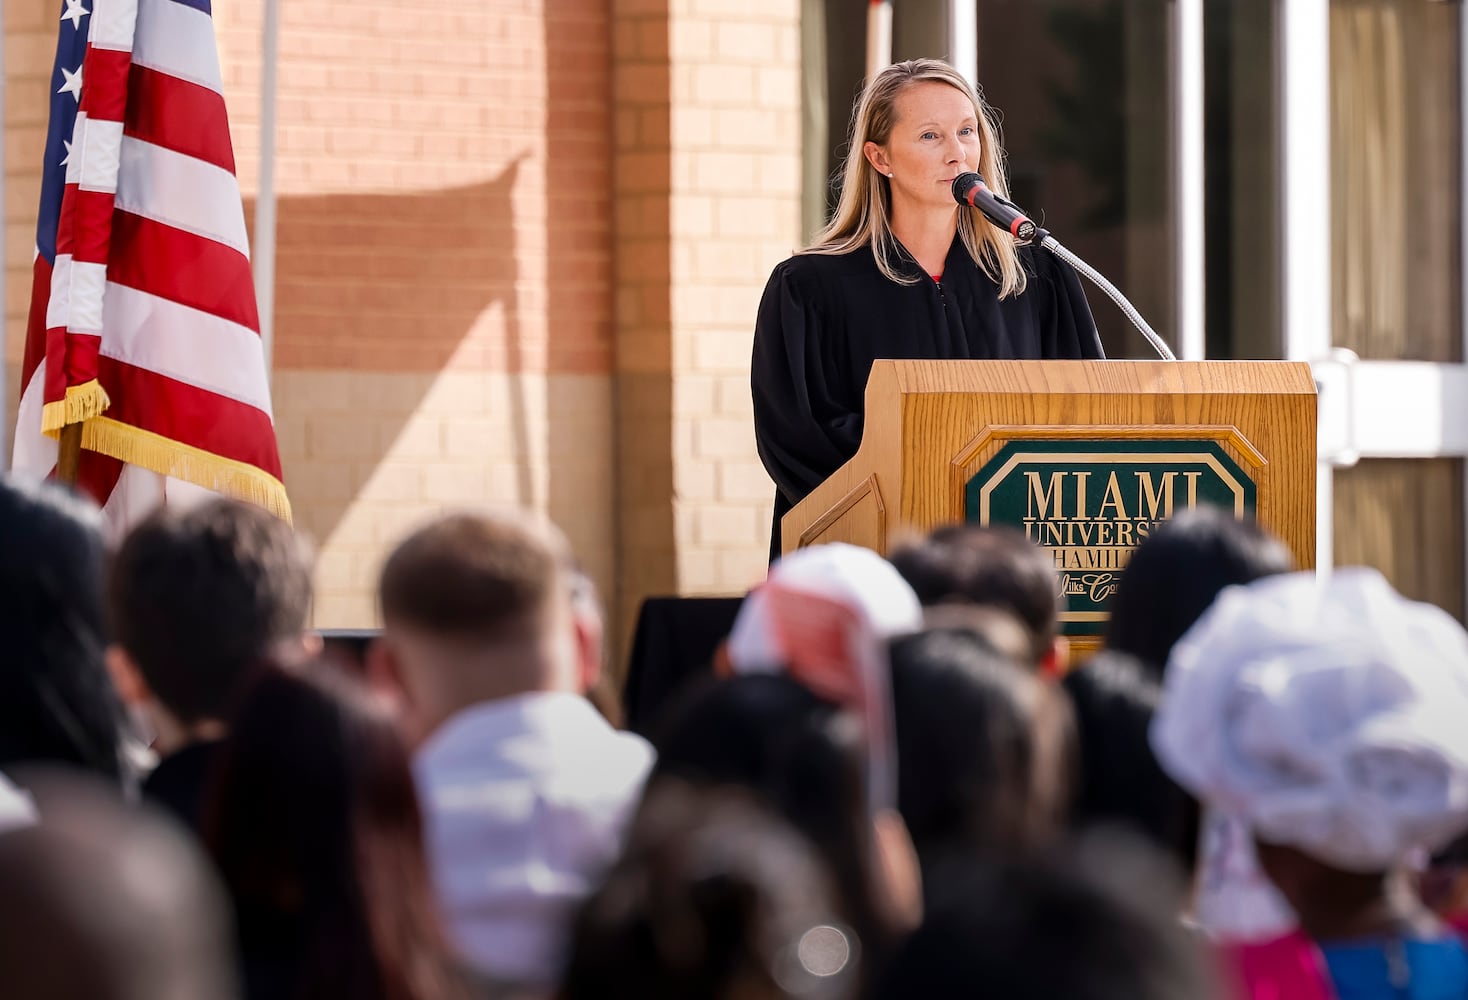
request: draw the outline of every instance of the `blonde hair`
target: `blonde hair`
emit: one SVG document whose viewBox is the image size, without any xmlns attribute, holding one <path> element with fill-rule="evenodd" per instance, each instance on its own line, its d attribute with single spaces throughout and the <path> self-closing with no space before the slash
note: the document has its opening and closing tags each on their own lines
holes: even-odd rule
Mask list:
<svg viewBox="0 0 1468 1000">
<path fill-rule="evenodd" d="M 972 101 L 980 133 L 980 172 L 992 191 L 1003 197 L 1009 196 L 998 129 L 992 111 L 974 88 L 955 68 L 940 60 L 920 59 L 893 64 L 880 72 L 867 84 L 856 106 L 849 139 L 849 149 L 842 172 L 841 194 L 833 219 L 802 253 L 838 256 L 870 245 L 880 272 L 890 280 L 904 284 L 916 284 L 921 278 L 898 271 L 898 243 L 891 229 L 891 189 L 889 179 L 874 168 L 863 153 L 866 141 L 885 146 L 897 121 L 897 98 L 908 88 L 922 82 L 940 82 L 956 88 Z M 1001 299 L 1023 291 L 1027 282 L 1011 235 L 988 222 L 977 209 L 960 209 L 958 232 L 971 258 L 999 285 Z"/>
</svg>

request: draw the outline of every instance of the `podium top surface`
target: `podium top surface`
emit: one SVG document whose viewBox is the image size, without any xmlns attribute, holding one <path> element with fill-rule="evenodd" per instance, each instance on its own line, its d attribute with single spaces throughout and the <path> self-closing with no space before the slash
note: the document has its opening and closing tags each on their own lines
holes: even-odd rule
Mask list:
<svg viewBox="0 0 1468 1000">
<path fill-rule="evenodd" d="M 1316 395 L 1316 386 L 1308 363 L 1294 361 L 1025 360 L 956 361 L 877 360 L 872 367 L 869 388 L 885 381 L 900 394 L 956 393 L 971 392 L 1029 394 L 1085 394 L 1089 395 L 1182 394 Z"/>
</svg>

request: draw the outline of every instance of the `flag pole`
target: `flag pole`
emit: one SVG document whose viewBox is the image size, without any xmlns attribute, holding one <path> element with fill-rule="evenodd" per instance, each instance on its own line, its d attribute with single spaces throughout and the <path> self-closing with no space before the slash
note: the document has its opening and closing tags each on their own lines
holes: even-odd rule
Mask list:
<svg viewBox="0 0 1468 1000">
<path fill-rule="evenodd" d="M 277 199 L 275 173 L 277 109 L 277 78 L 279 23 L 279 0 L 265 0 L 261 42 L 260 125 L 258 177 L 255 211 L 253 270 L 262 348 L 268 381 L 272 368 L 277 216 Z"/>
<path fill-rule="evenodd" d="M 78 481 L 83 423 L 77 422 L 61 427 L 58 448 L 56 478 L 62 484 L 74 487 Z"/>
</svg>

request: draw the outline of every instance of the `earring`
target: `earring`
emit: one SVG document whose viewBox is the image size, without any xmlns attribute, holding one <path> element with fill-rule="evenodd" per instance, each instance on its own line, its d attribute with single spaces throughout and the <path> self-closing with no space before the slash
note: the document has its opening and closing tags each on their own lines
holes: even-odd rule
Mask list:
<svg viewBox="0 0 1468 1000">
<path fill-rule="evenodd" d="M 886 174 L 889 178 L 893 178 L 894 174 L 890 172 Z"/>
</svg>

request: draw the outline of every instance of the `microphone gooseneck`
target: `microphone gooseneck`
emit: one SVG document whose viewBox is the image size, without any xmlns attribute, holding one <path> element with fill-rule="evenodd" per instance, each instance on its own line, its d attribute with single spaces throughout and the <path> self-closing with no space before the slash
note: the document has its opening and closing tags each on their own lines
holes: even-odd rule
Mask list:
<svg viewBox="0 0 1468 1000">
<path fill-rule="evenodd" d="M 977 172 L 966 172 L 955 178 L 952 185 L 952 194 L 958 203 L 978 210 L 995 226 L 1009 232 L 1018 245 L 1037 244 L 1071 265 L 1111 298 L 1159 356 L 1165 360 L 1176 360 L 1176 356 L 1165 342 L 1147 323 L 1140 313 L 1113 284 L 1078 256 L 1061 244 L 1047 231 L 1037 225 L 1019 208 L 993 192 Z"/>
</svg>

